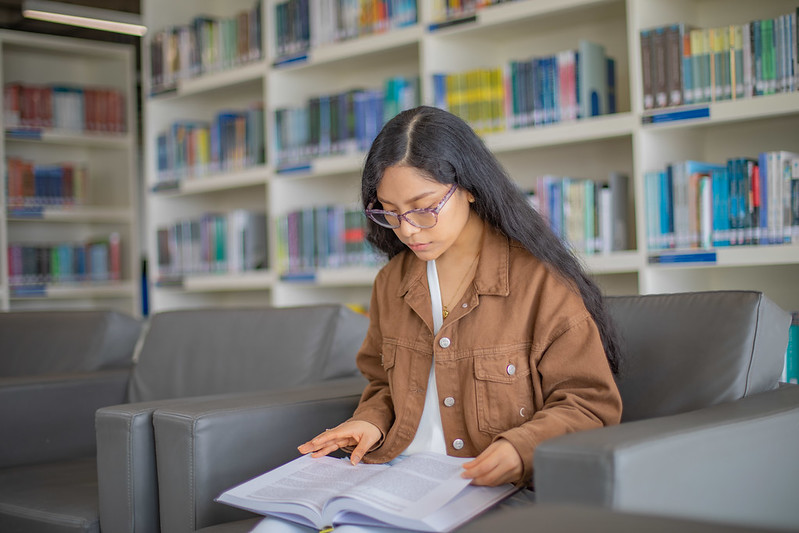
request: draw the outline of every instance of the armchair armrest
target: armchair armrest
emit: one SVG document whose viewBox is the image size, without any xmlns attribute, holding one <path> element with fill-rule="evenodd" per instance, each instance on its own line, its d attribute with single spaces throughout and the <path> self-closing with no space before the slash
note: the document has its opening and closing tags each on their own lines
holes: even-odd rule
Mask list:
<svg viewBox="0 0 799 533">
<path fill-rule="evenodd" d="M 534 479 L 538 503 L 593 504 L 617 510 L 698 518 L 706 520 L 774 527 L 794 527 L 799 521 L 799 508 L 794 500 L 799 490 L 799 453 L 795 444 L 799 439 L 799 386 L 789 386 L 735 401 L 678 415 L 627 423 L 615 426 L 571 434 L 544 442 L 537 447 L 534 458 Z"/>
<path fill-rule="evenodd" d="M 129 374 L 129 368 L 82 373 L 0 378 L 0 425 L 3 429 L 4 438 L 0 438 L 0 468 L 28 464 L 92 456 L 95 450 L 94 413 L 99 407 L 124 402 Z"/>
<path fill-rule="evenodd" d="M 108 406 L 98 410 L 95 415 L 100 518 L 102 531 L 110 533 L 158 531 L 159 516 L 158 503 L 158 486 L 156 469 L 155 446 L 152 417 L 156 409 L 187 400 L 171 399 Z"/>
<path fill-rule="evenodd" d="M 177 405 L 157 410 L 154 415 L 162 531 L 189 532 L 218 523 L 236 520 L 253 515 L 213 501 L 222 491 L 299 456 L 295 447 L 328 427 L 332 427 L 350 417 L 356 406 L 366 382 L 360 377 L 287 390 L 245 394 Z"/>
</svg>

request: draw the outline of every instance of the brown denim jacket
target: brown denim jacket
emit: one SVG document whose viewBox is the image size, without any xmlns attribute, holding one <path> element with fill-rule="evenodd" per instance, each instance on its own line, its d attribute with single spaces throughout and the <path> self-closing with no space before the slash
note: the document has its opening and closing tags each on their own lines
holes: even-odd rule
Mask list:
<svg viewBox="0 0 799 533">
<path fill-rule="evenodd" d="M 380 271 L 374 284 L 368 332 L 357 358 L 358 366 L 369 381 L 352 419 L 370 421 L 382 431 L 383 439 L 363 458 L 365 462 L 384 463 L 398 456 L 412 441 L 422 413 L 431 361 L 435 359 L 440 411 L 449 456 L 474 457 L 499 437 L 509 440 L 523 459 L 524 471 L 519 483 L 528 483 L 532 475 L 533 452 L 538 443 L 561 434 L 618 423 L 621 415 L 621 400 L 603 350 L 598 331 L 579 295 L 521 246 L 489 227 L 485 232 L 476 277 L 434 338 L 431 306 L 425 263 L 408 250 L 397 255 Z"/>
</svg>

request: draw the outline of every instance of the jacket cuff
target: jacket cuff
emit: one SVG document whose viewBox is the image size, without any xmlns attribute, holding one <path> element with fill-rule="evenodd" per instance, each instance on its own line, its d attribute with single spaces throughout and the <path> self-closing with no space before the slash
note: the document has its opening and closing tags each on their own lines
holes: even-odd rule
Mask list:
<svg viewBox="0 0 799 533">
<path fill-rule="evenodd" d="M 523 468 L 522 476 L 514 484 L 518 487 L 527 487 L 532 483 L 533 465 L 533 454 L 536 443 L 532 442 L 528 433 L 518 428 L 513 428 L 494 437 L 492 443 L 500 439 L 505 439 L 514 447 L 522 460 Z"/>
</svg>

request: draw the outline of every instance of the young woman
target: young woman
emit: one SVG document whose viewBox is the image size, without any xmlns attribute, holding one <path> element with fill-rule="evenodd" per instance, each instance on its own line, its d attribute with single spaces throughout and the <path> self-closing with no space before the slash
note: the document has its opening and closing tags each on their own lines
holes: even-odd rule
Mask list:
<svg viewBox="0 0 799 533">
<path fill-rule="evenodd" d="M 401 113 L 384 126 L 368 153 L 362 179 L 362 198 L 369 221 L 368 240 L 391 259 L 375 279 L 370 309 L 370 327 L 356 361 L 369 382 L 351 419 L 299 446 L 300 452 L 320 456 L 341 448 L 351 451 L 351 462 L 384 463 L 423 450 L 476 459 L 465 463 L 463 475 L 479 485 L 531 484 L 533 452 L 541 441 L 570 432 L 618 423 L 622 404 L 613 377 L 620 363 L 619 347 L 599 291 L 564 244 L 556 237 L 470 127 L 456 116 L 436 108 L 420 107 Z"/>
</svg>

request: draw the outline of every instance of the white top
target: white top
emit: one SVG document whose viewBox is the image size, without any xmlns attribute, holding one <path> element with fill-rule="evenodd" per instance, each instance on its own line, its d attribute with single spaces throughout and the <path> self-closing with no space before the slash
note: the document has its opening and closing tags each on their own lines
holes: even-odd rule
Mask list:
<svg viewBox="0 0 799 533">
<path fill-rule="evenodd" d="M 446 455 L 447 451 L 439 408 L 438 395 L 435 376 L 435 361 L 433 360 L 429 375 L 424 407 L 419 426 L 411 443 L 401 455 L 409 455 L 424 451 L 431 451 Z M 431 299 L 434 329 L 435 337 L 443 324 L 443 306 L 435 260 L 427 262 L 427 276 Z"/>
</svg>

